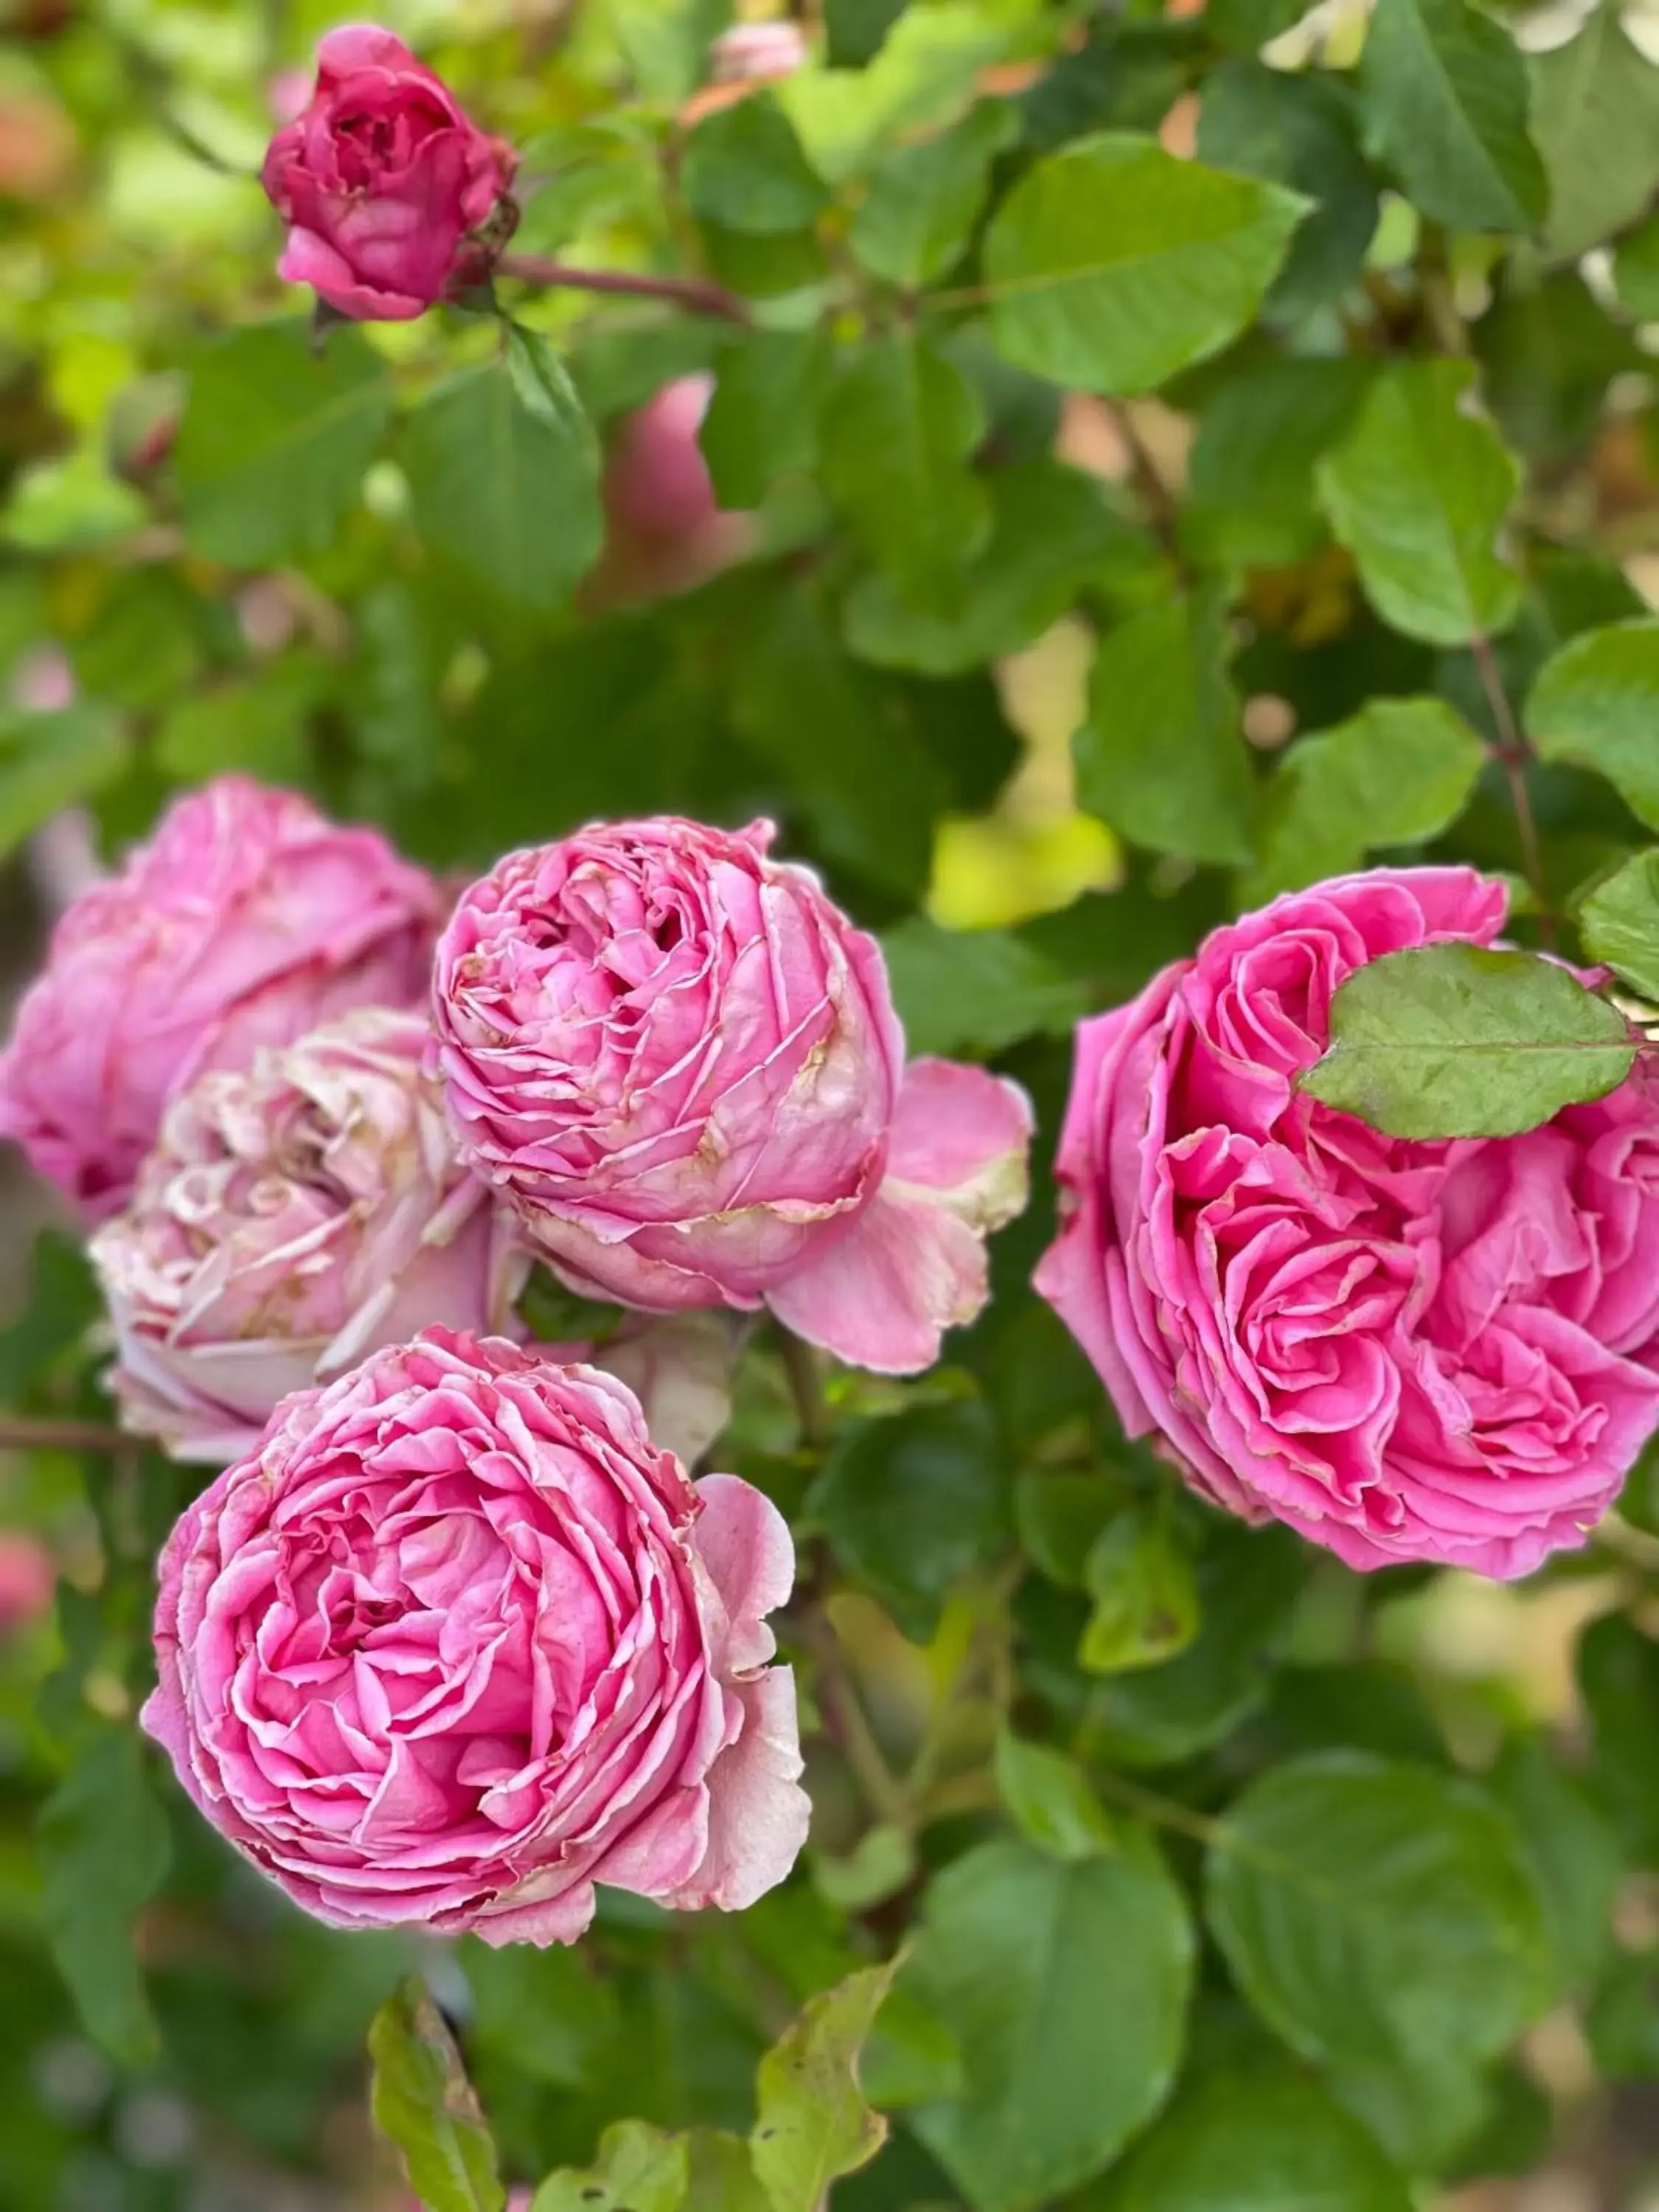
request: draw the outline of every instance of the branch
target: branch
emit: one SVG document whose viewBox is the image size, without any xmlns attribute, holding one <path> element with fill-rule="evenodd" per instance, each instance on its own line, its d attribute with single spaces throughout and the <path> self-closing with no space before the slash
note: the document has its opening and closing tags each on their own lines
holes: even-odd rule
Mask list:
<svg viewBox="0 0 1659 2212">
<path fill-rule="evenodd" d="M 501 256 L 496 264 L 498 273 L 532 285 L 585 289 L 592 292 L 663 301 L 681 306 L 694 313 L 714 315 L 745 325 L 751 319 L 747 307 L 738 296 L 714 283 L 697 278 L 648 276 L 632 272 L 575 268 L 546 257 L 508 252 Z"/>
<path fill-rule="evenodd" d="M 1493 751 L 1503 769 L 1508 784 L 1525 874 L 1539 911 L 1540 930 L 1547 948 L 1554 949 L 1555 930 L 1525 769 L 1532 753 L 1517 725 L 1504 690 L 1490 642 L 1482 635 L 1471 641 L 1470 648 L 1499 740 Z"/>
<path fill-rule="evenodd" d="M 137 1449 L 136 1440 L 117 1428 L 91 1422 L 20 1417 L 0 1417 L 0 1450 L 49 1449 L 101 1453 L 117 1457 Z"/>
</svg>

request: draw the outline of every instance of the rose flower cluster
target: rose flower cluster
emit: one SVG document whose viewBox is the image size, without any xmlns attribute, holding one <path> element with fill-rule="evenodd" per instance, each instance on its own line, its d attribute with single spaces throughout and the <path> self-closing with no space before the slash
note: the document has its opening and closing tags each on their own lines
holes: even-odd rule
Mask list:
<svg viewBox="0 0 1659 2212">
<path fill-rule="evenodd" d="M 66 909 L 0 1063 L 0 1124 L 85 1220 L 117 1352 L 111 1382 L 124 1425 L 217 1474 L 163 1550 L 155 1631 L 160 1683 L 143 1715 L 202 1812 L 297 1901 L 331 1923 L 473 1929 L 489 1941 L 570 1942 L 587 1925 L 599 1881 L 679 1907 L 742 1906 L 789 1870 L 806 1831 L 793 1683 L 766 1625 L 793 1578 L 789 1532 L 766 1497 L 732 1474 L 687 1474 L 720 1425 L 730 1340 L 763 1305 L 810 1342 L 888 1373 L 921 1370 L 987 1298 L 985 1237 L 1023 1204 L 1030 1115 L 1023 1092 L 979 1069 L 907 1057 L 880 954 L 805 871 L 770 859 L 769 824 L 732 833 L 672 818 L 600 826 L 505 859 L 453 903 L 372 831 L 336 826 L 301 798 L 232 776 L 177 801 L 147 847 Z M 514 1304 L 538 1259 L 569 1286 L 631 1310 L 601 1348 L 531 1344 Z"/>
</svg>

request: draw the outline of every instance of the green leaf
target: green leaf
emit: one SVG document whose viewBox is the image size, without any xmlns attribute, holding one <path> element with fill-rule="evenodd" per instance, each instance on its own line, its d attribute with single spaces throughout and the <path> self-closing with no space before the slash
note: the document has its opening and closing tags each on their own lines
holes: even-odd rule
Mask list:
<svg viewBox="0 0 1659 2212">
<path fill-rule="evenodd" d="M 699 216 L 738 232 L 767 234 L 792 232 L 808 227 L 828 201 L 829 190 L 810 166 L 792 125 L 770 92 L 757 91 L 703 118 L 693 129 L 685 145 L 682 180 L 686 203 Z"/>
<path fill-rule="evenodd" d="M 1199 1627 L 1200 1608 L 1193 1562 L 1164 1518 L 1134 1509 L 1120 1513 L 1101 1530 L 1085 1562 L 1084 1581 L 1092 1607 L 1079 1647 L 1079 1663 L 1091 1674 L 1113 1674 L 1158 1666 L 1176 1658 L 1191 1644 Z"/>
<path fill-rule="evenodd" d="M 989 539 L 975 556 L 960 566 L 947 603 L 915 605 L 890 576 L 878 571 L 861 579 L 848 597 L 844 617 L 848 642 L 864 659 L 935 676 L 953 675 L 1021 650 L 1071 608 L 1087 585 L 1151 592 L 1166 572 L 1166 563 L 1151 538 L 1109 508 L 1099 486 L 1078 471 L 1046 458 L 996 469 L 985 480 L 991 511 Z"/>
<path fill-rule="evenodd" d="M 1304 1091 L 1394 1136 L 1410 1138 L 1514 1135 L 1541 1124 L 1566 1105 L 1601 1097 L 1626 1079 L 1636 1051 L 1626 1019 L 1616 1008 L 1585 990 L 1569 970 L 1528 953 L 1449 942 L 1390 953 L 1350 975 L 1332 1000 L 1329 1045 L 1323 1057 L 1299 1079 Z"/>
<path fill-rule="evenodd" d="M 1315 510 L 1315 464 L 1351 428 L 1375 371 L 1366 360 L 1285 357 L 1267 362 L 1223 381 L 1204 408 L 1190 459 L 1189 482 L 1194 498 L 1205 504 L 1299 520 Z"/>
<path fill-rule="evenodd" d="M 1613 1954 L 1613 1915 L 1628 1862 L 1611 1821 L 1575 1777 L 1565 1770 L 1541 1733 L 1510 1739 L 1486 1778 L 1486 1787 L 1514 1822 L 1537 1886 L 1553 1966 L 1553 1990 L 1559 1997 L 1583 1995 L 1593 1987 Z"/>
<path fill-rule="evenodd" d="M 1526 730 L 1541 759 L 1585 767 L 1606 777 L 1644 825 L 1659 830 L 1659 745 L 1654 739 L 1659 715 L 1659 619 L 1643 618 L 1605 626 L 1574 639 L 1547 661 L 1534 682 L 1523 709 Z"/>
<path fill-rule="evenodd" d="M 1104 2200 L 1109 2212 L 1412 2212 L 1416 2199 L 1404 2178 L 1392 2166 L 1368 2131 L 1311 2081 L 1272 2073 L 1214 2079 L 1182 2095 L 1130 2157 Z"/>
<path fill-rule="evenodd" d="M 890 283 L 911 289 L 943 276 L 963 252 L 987 194 L 992 162 L 1018 136 L 1017 118 L 1006 101 L 983 101 L 955 126 L 927 142 L 896 149 L 876 165 L 848 235 L 850 250 L 864 267 Z"/>
<path fill-rule="evenodd" d="M 818 407 L 830 375 L 834 351 L 824 332 L 817 329 L 804 332 L 755 331 L 724 352 L 717 363 L 714 389 L 699 432 L 700 447 L 718 500 L 722 507 L 741 511 L 758 506 L 780 476 L 811 466 L 817 455 Z"/>
<path fill-rule="evenodd" d="M 1255 866 L 1249 873 L 1242 896 L 1247 906 L 1358 867 L 1367 851 L 1429 840 L 1448 829 L 1468 805 L 1486 757 L 1480 739 L 1444 701 L 1429 698 L 1372 700 L 1355 717 L 1330 732 L 1299 738 L 1282 757 L 1267 792 Z"/>
<path fill-rule="evenodd" d="M 1083 1589 L 1091 1548 L 1109 1522 L 1122 1509 L 1121 1488 L 1097 1472 L 1076 1473 L 1027 1468 L 1019 1475 L 1014 1491 L 1015 1519 L 1022 1547 L 1046 1577 L 1064 1588 Z"/>
<path fill-rule="evenodd" d="M 1239 731 L 1239 705 L 1225 674 L 1228 643 L 1222 611 L 1212 592 L 1186 599 L 1173 596 L 1118 624 L 1100 641 L 1090 684 L 1090 717 L 1074 739 L 1079 803 L 1127 837 L 1152 849 L 1220 865 L 1240 863 L 1249 857 L 1252 781 Z"/>
<path fill-rule="evenodd" d="M 428 2212 L 503 2212 L 506 2195 L 498 2173 L 496 2152 L 453 2039 L 423 1981 L 413 1977 L 403 1982 L 377 2012 L 368 2031 L 368 2049 L 374 2069 L 372 2106 L 375 2124 L 402 2153 L 410 2185 Z"/>
<path fill-rule="evenodd" d="M 1079 1767 L 1065 1755 L 1046 1745 L 1018 1738 L 1005 1729 L 998 1735 L 994 1756 L 994 1774 L 1000 1796 L 1012 1820 L 1027 1840 L 1039 1850 L 1063 1862 L 1072 1863 L 1115 1850 L 1115 1830 Z"/>
<path fill-rule="evenodd" d="M 91 2037 L 124 2066 L 138 2067 L 155 2057 L 159 2040 L 132 1945 L 132 1920 L 161 1883 L 170 1856 L 167 1823 L 151 1787 L 140 1738 L 131 1727 L 100 1726 L 83 1737 L 67 1771 L 40 1810 L 38 1838 L 42 1884 L 41 1917 L 52 1953 Z"/>
<path fill-rule="evenodd" d="M 583 1952 L 554 1947 L 543 1952 L 522 1944 L 495 1948 L 470 1937 L 459 1954 L 475 2002 L 468 2031 L 471 2045 L 535 2081 L 568 2089 L 580 2086 L 620 2024 L 616 1986 L 592 1972 Z M 577 1333 L 566 1329 L 555 1335 L 538 1330 L 541 1341 L 571 1341 Z"/>
<path fill-rule="evenodd" d="M 1612 875 L 1598 882 L 1578 906 L 1577 921 L 1585 951 L 1592 959 L 1605 963 L 1650 1002 L 1659 1002 L 1659 848 L 1650 848 L 1632 857 Z"/>
<path fill-rule="evenodd" d="M 1572 259 L 1643 214 L 1659 184 L 1659 70 L 1629 40 L 1615 0 L 1601 0 L 1571 40 L 1533 60 L 1532 131 L 1548 173 L 1552 201 L 1545 241 L 1552 255 Z"/>
<path fill-rule="evenodd" d="M 1148 1840 L 1127 1830 L 1118 1851 L 1066 1863 L 1019 1841 L 989 1842 L 969 1851 L 933 1880 L 924 1899 L 922 1930 L 907 1983 L 960 2041 L 966 2085 L 962 2097 L 918 2108 L 910 2124 L 977 2212 L 1031 2212 L 1099 2171 L 1167 2095 L 1180 2055 L 1193 1960 L 1193 1936 L 1182 1897 Z"/>
<path fill-rule="evenodd" d="M 874 1593 L 911 1639 L 926 1642 L 938 1624 L 942 1601 L 955 1584 L 997 1558 L 1007 1537 L 1009 1509 L 993 1418 L 982 1401 L 965 1400 L 946 1404 L 910 1407 L 887 1418 L 842 1425 L 804 1504 L 805 1516 L 825 1536 L 840 1565 Z"/>
<path fill-rule="evenodd" d="M 686 2138 L 690 2163 L 689 2185 L 681 2212 L 769 2212 L 769 2198 L 754 2170 L 749 2144 L 738 2136 L 708 2127 L 692 2130 Z M 580 2207 L 580 2212 L 597 2212 L 591 2199 Z M 643 2212 L 643 2208 L 635 2206 L 633 2212 Z"/>
<path fill-rule="evenodd" d="M 115 781 L 130 765 L 130 744 L 122 720 L 105 708 L 88 702 L 46 714 L 0 709 L 0 858 L 9 854 L 54 815 Z"/>
<path fill-rule="evenodd" d="M 986 428 L 982 401 L 960 370 L 942 354 L 910 335 L 874 343 L 854 361 L 830 392 L 819 422 L 823 485 L 878 562 L 920 597 L 939 600 L 988 534 L 989 518 L 988 494 L 967 465 Z"/>
<path fill-rule="evenodd" d="M 1620 241 L 1613 256 L 1613 281 L 1620 303 L 1631 314 L 1645 322 L 1659 319 L 1659 214 L 1650 217 Z"/>
<path fill-rule="evenodd" d="M 860 2083 L 858 2063 L 860 2051 L 892 1982 L 897 1961 L 854 1972 L 837 1986 L 814 1997 L 760 2063 L 757 2081 L 757 2113 L 749 2142 L 754 2167 L 776 2212 L 819 2212 L 832 2182 L 868 2163 L 887 2137 L 886 2122 L 868 2105 Z"/>
<path fill-rule="evenodd" d="M 1016 934 L 1002 930 L 948 931 L 918 914 L 884 933 L 882 942 L 896 1004 L 913 1054 L 994 1054 L 1031 1034 L 1066 1035 L 1089 1005 L 1089 989 Z"/>
<path fill-rule="evenodd" d="M 1010 362 L 1058 383 L 1106 394 L 1149 392 L 1182 368 L 1220 349 L 1248 324 L 1280 264 L 1308 202 L 1279 186 L 1173 158 L 1150 138 L 1109 132 L 1078 142 L 1032 166 L 1003 202 L 986 235 L 984 268 L 996 342 Z"/>
<path fill-rule="evenodd" d="M 307 323 L 290 321 L 237 330 L 211 343 L 196 357 L 174 453 L 184 526 L 191 550 L 211 560 L 248 568 L 319 551 L 330 544 L 380 444 L 394 408 L 391 369 L 360 332 L 347 326 L 331 329 L 320 355 L 314 350 Z"/>
<path fill-rule="evenodd" d="M 1543 161 L 1528 131 L 1529 86 L 1526 64 L 1510 31 L 1465 0 L 1377 0 L 1360 59 L 1360 95 L 1365 126 L 1373 151 L 1392 167 L 1420 214 L 1453 228 L 1531 231 L 1542 222 L 1550 194 Z"/>
<path fill-rule="evenodd" d="M 507 359 L 465 369 L 441 386 L 410 419 L 404 435 L 404 459 L 417 527 L 435 562 L 455 569 L 501 602 L 532 611 L 545 611 L 562 602 L 597 556 L 603 537 L 598 441 L 560 362 L 544 338 L 515 329 L 509 333 Z"/>
<path fill-rule="evenodd" d="M 867 2098 L 880 2110 L 891 2111 L 961 2096 L 963 2087 L 961 2051 L 954 2036 L 902 1983 L 891 1988 L 877 2016 L 860 2060 L 860 2075 Z"/>
<path fill-rule="evenodd" d="M 608 2127 L 600 2140 L 598 2160 L 592 2168 L 551 2174 L 542 2183 L 532 2201 L 531 2212 L 679 2212 L 685 2203 L 690 2180 L 690 2152 L 685 2137 L 668 2135 L 643 2121 L 629 2119 Z"/>
<path fill-rule="evenodd" d="M 1357 2078 L 1401 2087 L 1465 2077 L 1512 2042 L 1548 1998 L 1548 1956 L 1540 1900 L 1512 1827 L 1490 1802 L 1466 1785 L 1431 1771 L 1352 1753 L 1333 1752 L 1289 1763 L 1258 1780 L 1229 1808 L 1207 1868 L 1207 1917 L 1240 1988 L 1261 2017 L 1302 2057 Z"/>
<path fill-rule="evenodd" d="M 1509 508 L 1519 483 L 1519 468 L 1485 417 L 1471 412 L 1473 369 L 1464 362 L 1443 359 L 1392 364 L 1376 380 L 1349 437 L 1318 465 L 1317 480 L 1323 507 L 1339 539 L 1354 554 L 1366 594 L 1383 620 L 1407 635 L 1440 645 L 1459 645 L 1504 629 L 1517 611 L 1519 580 L 1498 549 Z"/>
<path fill-rule="evenodd" d="M 1659 1644 L 1622 1613 L 1607 1613 L 1591 1623 L 1582 1636 L 1577 1656 L 1577 1686 L 1589 1717 L 1594 1754 L 1592 1777 L 1632 1850 L 1650 1863 L 1659 1849 Z"/>
</svg>

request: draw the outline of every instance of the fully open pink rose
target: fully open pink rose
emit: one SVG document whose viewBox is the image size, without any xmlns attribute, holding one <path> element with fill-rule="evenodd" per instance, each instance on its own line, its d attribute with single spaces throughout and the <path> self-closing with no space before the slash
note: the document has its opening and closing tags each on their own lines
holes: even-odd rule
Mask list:
<svg viewBox="0 0 1659 2212">
<path fill-rule="evenodd" d="M 301 796 L 228 775 L 176 802 L 119 876 L 95 885 L 72 903 L 54 928 L 47 968 L 25 997 L 0 1068 L 0 1132 L 20 1142 L 34 1167 L 94 1219 L 125 1204 L 173 1092 L 207 1067 L 246 1067 L 258 1045 L 283 1042 L 360 1004 L 414 1004 L 424 989 L 440 902 L 429 878 L 400 860 L 376 832 L 332 824 Z"/>
<path fill-rule="evenodd" d="M 744 1906 L 787 1874 L 806 1832 L 793 1682 L 763 1620 L 790 1593 L 793 1559 L 786 1523 L 763 1495 L 726 1474 L 690 1484 L 679 1462 L 653 1445 L 632 1394 L 598 1370 L 542 1363 L 508 1343 L 434 1330 L 287 1403 L 256 1452 L 224 1472 L 185 1514 L 163 1551 L 155 1626 L 160 1681 L 143 1715 L 203 1814 L 306 1909 L 337 1925 L 471 1929 L 493 1943 L 573 1942 L 591 1919 L 598 1881 L 681 1908 Z"/>
<path fill-rule="evenodd" d="M 936 1359 L 943 1328 L 975 1316 L 988 1294 L 984 1237 L 1022 1206 L 1030 1109 L 1018 1089 L 980 1070 L 927 1059 L 908 1066 L 879 949 L 831 904 L 809 872 L 769 860 L 769 823 L 732 833 L 664 818 L 587 829 L 557 844 L 511 855 L 463 895 L 441 943 L 434 973 L 434 1019 L 450 1111 L 467 1156 L 511 1200 L 554 1268 L 574 1287 L 656 1310 L 721 1304 L 751 1310 L 765 1302 L 799 1334 L 860 1364 L 910 1372 Z"/>
<path fill-rule="evenodd" d="M 262 171 L 265 191 L 289 228 L 278 272 L 289 282 L 309 284 L 338 313 L 356 319 L 400 320 L 417 317 L 455 287 L 483 280 L 500 243 L 475 236 L 495 216 L 502 235 L 511 228 L 511 207 L 506 198 L 515 163 L 511 149 L 476 126 L 443 82 L 384 28 L 357 24 L 331 31 L 318 46 L 316 84 L 308 103 L 271 141 Z"/>
<path fill-rule="evenodd" d="M 436 1085 L 422 1073 L 428 1024 L 413 1012 L 363 1008 L 286 1047 L 260 1050 L 250 1072 L 206 1073 L 173 1099 L 128 1207 L 100 1229 L 89 1248 L 114 1326 L 118 1357 L 112 1380 L 125 1426 L 160 1438 L 176 1458 L 221 1465 L 252 1449 L 281 1400 L 434 1322 L 485 1334 L 507 1333 L 529 1261 L 514 1245 L 514 1223 L 456 1154 Z"/>
<path fill-rule="evenodd" d="M 1036 1279 L 1097 1364 L 1131 1434 L 1160 1433 L 1196 1489 L 1246 1517 L 1277 1516 L 1362 1570 L 1403 1560 L 1444 1561 L 1501 1577 L 1527 1573 L 1553 1549 L 1581 1543 L 1659 1421 L 1659 1096 L 1640 1074 L 1608 1097 L 1511 1139 L 1411 1142 L 1391 1139 L 1296 1091 L 1295 1079 L 1326 1047 L 1332 994 L 1352 970 L 1389 951 L 1439 941 L 1492 942 L 1505 914 L 1504 889 L 1464 868 L 1377 870 L 1291 895 L 1210 935 L 1194 957 L 1164 970 L 1133 1004 L 1082 1024 L 1059 1162 L 1066 1219 Z"/>
</svg>

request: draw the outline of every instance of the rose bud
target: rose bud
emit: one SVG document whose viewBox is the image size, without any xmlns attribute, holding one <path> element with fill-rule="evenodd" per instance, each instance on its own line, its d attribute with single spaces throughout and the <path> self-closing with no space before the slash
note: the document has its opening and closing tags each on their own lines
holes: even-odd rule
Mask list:
<svg viewBox="0 0 1659 2212">
<path fill-rule="evenodd" d="M 785 79 L 803 66 L 807 58 L 806 37 L 799 24 L 789 19 L 736 24 L 714 40 L 709 50 L 712 77 L 716 83 L 760 82 Z"/>
<path fill-rule="evenodd" d="M 484 280 L 515 215 L 507 196 L 516 158 L 508 146 L 477 128 L 442 81 L 384 28 L 361 24 L 331 31 L 319 44 L 315 85 L 307 104 L 270 142 L 261 175 L 265 191 L 289 228 L 277 273 L 289 282 L 309 284 L 336 313 L 356 320 L 403 320 L 417 317 L 440 300 Z"/>
<path fill-rule="evenodd" d="M 1358 1569 L 1425 1560 L 1506 1578 L 1528 1573 L 1554 1549 L 1577 1546 L 1609 1504 L 1659 1418 L 1659 1094 L 1641 1072 L 1607 1097 L 1512 1139 L 1394 1139 L 1297 1091 L 1297 1079 L 1326 1048 L 1333 993 L 1358 968 L 1401 949 L 1447 941 L 1492 945 L 1504 919 L 1504 889 L 1463 867 L 1374 870 L 1292 894 L 1211 933 L 1194 955 L 1164 969 L 1132 1004 L 1083 1023 L 1058 1162 L 1064 1224 L 1036 1279 L 1095 1364 L 1130 1435 L 1158 1435 L 1194 1490 L 1247 1519 L 1280 1519 Z"/>
<path fill-rule="evenodd" d="M 943 1328 L 974 1318 L 988 1295 L 985 1235 L 1021 1209 L 1031 1114 L 1023 1091 L 980 1069 L 924 1059 L 908 1067 L 880 950 L 830 902 L 810 872 L 769 860 L 769 823 L 733 834 L 668 817 L 589 828 L 556 844 L 510 855 L 462 896 L 441 942 L 434 976 L 434 1027 L 450 1113 L 465 1154 L 514 1204 L 541 1253 L 568 1286 L 653 1310 L 720 1304 L 752 1310 L 765 1302 L 793 1330 L 854 1363 L 888 1372 L 917 1371 L 937 1358 Z"/>
<path fill-rule="evenodd" d="M 274 1408 L 292 1392 L 331 1378 L 376 1348 L 406 1340 L 429 1322 L 495 1334 L 513 1329 L 513 1304 L 530 1264 L 514 1245 L 514 1224 L 454 1152 L 437 1085 L 421 1072 L 428 1024 L 416 1012 L 366 1007 L 283 1048 L 261 1049 L 250 1072 L 205 1073 L 173 1099 L 127 1208 L 101 1228 L 89 1247 L 115 1334 L 118 1359 L 111 1380 L 125 1427 L 159 1438 L 175 1459 L 221 1465 L 252 1449 Z"/>
<path fill-rule="evenodd" d="M 697 436 L 714 386 L 712 376 L 695 374 L 673 380 L 619 423 L 611 437 L 600 485 L 608 528 L 605 562 L 593 586 L 601 602 L 636 600 L 691 589 L 744 555 L 753 540 L 751 516 L 720 507 Z"/>
<path fill-rule="evenodd" d="M 489 1942 L 571 1942 L 588 1926 L 599 1881 L 679 1908 L 742 1908 L 788 1873 L 807 1831 L 793 1687 L 763 1618 L 789 1595 L 793 1562 L 787 1524 L 765 1496 L 727 1474 L 690 1484 L 679 1461 L 653 1444 L 633 1395 L 597 1369 L 542 1363 L 509 1343 L 434 1330 L 286 1403 L 256 1451 L 223 1472 L 184 1515 L 162 1552 L 155 1630 L 159 1680 L 143 1717 L 204 1816 L 304 1908 L 336 1925 L 473 1931 Z"/>
<path fill-rule="evenodd" d="M 25 995 L 0 1066 L 0 1132 L 19 1141 L 34 1167 L 94 1220 L 124 1205 L 172 1093 L 208 1067 L 245 1068 L 259 1044 L 284 1042 L 361 1004 L 412 1005 L 424 990 L 440 901 L 429 877 L 399 860 L 377 832 L 331 823 L 301 796 L 229 775 L 178 800 L 119 875 L 95 884 L 71 903 L 54 927 L 46 969 Z"/>
</svg>

